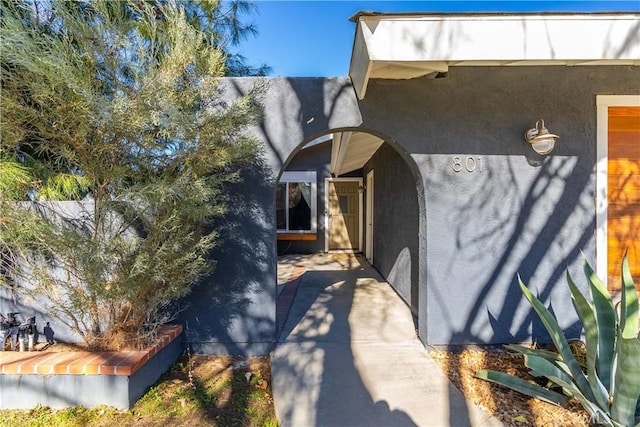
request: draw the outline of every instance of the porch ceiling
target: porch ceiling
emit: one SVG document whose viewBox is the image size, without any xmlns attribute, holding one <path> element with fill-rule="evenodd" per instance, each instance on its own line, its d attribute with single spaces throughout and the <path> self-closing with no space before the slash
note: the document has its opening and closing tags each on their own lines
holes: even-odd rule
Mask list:
<svg viewBox="0 0 640 427">
<path fill-rule="evenodd" d="M 347 132 L 343 133 L 334 134 L 332 150 L 332 154 L 331 173 L 335 176 L 339 176 L 362 168 L 384 142 L 383 140 L 371 134 L 361 132 L 355 133 Z M 344 155 L 340 160 L 339 156 L 334 163 L 333 152 L 344 150 Z"/>
<path fill-rule="evenodd" d="M 611 14 L 460 14 L 453 15 L 357 13 L 352 19 L 356 24 L 356 32 L 349 73 L 359 98 L 364 98 L 369 80 L 373 78 L 392 79 L 409 79 L 424 76 L 433 76 L 447 71 L 449 66 L 595 65 L 640 65 L 640 14 L 633 13 Z"/>
</svg>

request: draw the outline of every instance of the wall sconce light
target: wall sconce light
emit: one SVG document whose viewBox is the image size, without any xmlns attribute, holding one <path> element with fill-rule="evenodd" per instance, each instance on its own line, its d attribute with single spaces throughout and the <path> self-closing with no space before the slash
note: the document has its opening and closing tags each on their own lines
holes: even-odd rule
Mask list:
<svg viewBox="0 0 640 427">
<path fill-rule="evenodd" d="M 525 136 L 525 140 L 532 145 L 532 147 L 538 154 L 543 155 L 549 154 L 554 149 L 555 143 L 559 136 L 554 134 L 549 133 L 548 129 L 545 127 L 544 120 L 541 119 L 536 122 L 536 126 L 526 131 Z"/>
</svg>

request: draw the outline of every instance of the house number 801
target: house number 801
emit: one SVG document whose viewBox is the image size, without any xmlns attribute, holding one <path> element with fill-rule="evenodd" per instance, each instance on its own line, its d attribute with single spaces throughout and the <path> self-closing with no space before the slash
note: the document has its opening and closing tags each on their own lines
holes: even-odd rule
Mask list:
<svg viewBox="0 0 640 427">
<path fill-rule="evenodd" d="M 475 158 L 470 156 L 466 157 L 454 156 L 452 160 L 452 168 L 454 172 L 461 172 L 463 169 L 470 173 L 475 171 L 482 172 L 483 168 L 482 163 L 482 158 L 480 157 Z"/>
</svg>

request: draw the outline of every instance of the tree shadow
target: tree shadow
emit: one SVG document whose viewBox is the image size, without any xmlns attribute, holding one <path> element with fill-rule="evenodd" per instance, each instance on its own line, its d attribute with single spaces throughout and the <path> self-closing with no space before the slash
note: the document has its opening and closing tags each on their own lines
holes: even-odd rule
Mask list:
<svg viewBox="0 0 640 427">
<path fill-rule="evenodd" d="M 580 338 L 582 326 L 576 316 L 571 316 L 570 297 L 567 287 L 562 285 L 563 277 L 567 270 L 578 270 L 584 249 L 594 240 L 595 216 L 589 214 L 591 207 L 587 198 L 591 177 L 590 171 L 574 158 L 553 157 L 544 160 L 533 178 L 524 187 L 510 161 L 500 177 L 487 173 L 480 183 L 487 191 L 475 193 L 452 213 L 458 226 L 456 232 L 456 256 L 450 262 L 449 268 L 455 271 L 461 259 L 467 259 L 470 265 L 479 259 L 486 259 L 486 248 L 494 248 L 492 266 L 479 277 L 478 286 L 474 288 L 474 301 L 469 310 L 465 310 L 465 321 L 447 338 L 450 347 L 449 375 L 460 376 L 460 351 L 468 342 L 518 343 L 530 341 L 545 344 L 550 343 L 551 339 L 542 323 L 524 300 L 517 281 L 519 275 L 552 312 L 561 310 L 560 320 L 567 338 Z M 430 294 L 444 306 L 452 306 L 449 297 L 433 286 Z M 475 222 L 470 219 L 475 215 L 485 216 L 487 227 L 483 229 L 472 229 Z M 579 229 L 569 224 L 577 218 L 589 218 Z M 438 183 L 433 183 L 432 191 L 438 188 Z M 554 258 L 548 254 L 562 255 Z"/>
<path fill-rule="evenodd" d="M 353 333 L 350 320 L 355 293 L 361 284 L 356 283 L 356 275 L 349 269 L 360 269 L 355 265 L 341 270 L 307 271 L 304 275 L 272 359 L 274 382 L 274 388 L 278 388 L 276 406 L 278 418 L 283 426 L 302 425 L 338 425 L 361 426 L 379 425 L 410 426 L 416 425 L 409 415 L 400 410 L 391 410 L 387 401 L 374 399 L 363 379 L 355 350 L 358 339 Z"/>
<path fill-rule="evenodd" d="M 273 184 L 270 173 L 262 160 L 258 160 L 242 168 L 239 182 L 227 185 L 224 189 L 225 202 L 228 207 L 226 214 L 217 220 L 214 226 L 218 233 L 218 245 L 211 255 L 216 262 L 214 272 L 201 283 L 181 302 L 178 320 L 184 324 L 188 342 L 194 353 L 242 355 L 246 356 L 268 354 L 275 341 L 275 268 L 271 261 L 275 258 L 274 231 L 270 222 Z"/>
</svg>

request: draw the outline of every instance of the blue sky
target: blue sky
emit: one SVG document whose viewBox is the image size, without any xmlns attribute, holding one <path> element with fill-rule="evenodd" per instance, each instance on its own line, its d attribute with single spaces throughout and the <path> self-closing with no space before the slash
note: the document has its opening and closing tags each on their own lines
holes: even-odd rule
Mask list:
<svg viewBox="0 0 640 427">
<path fill-rule="evenodd" d="M 398 12 L 547 12 L 640 11 L 640 0 L 615 1 L 463 1 L 305 1 L 257 0 L 256 5 L 259 13 L 251 19 L 258 25 L 258 36 L 242 43 L 237 50 L 246 57 L 249 63 L 255 65 L 264 63 L 271 66 L 273 76 L 307 77 L 347 76 L 355 28 L 355 24 L 349 21 L 350 17 L 359 11 Z"/>
</svg>

